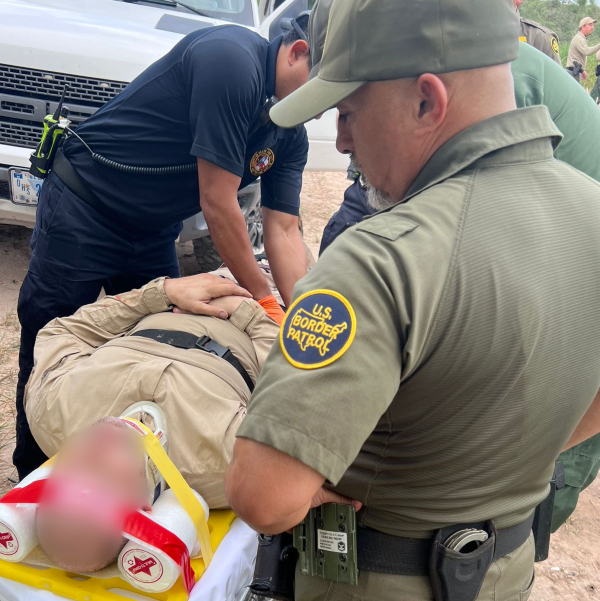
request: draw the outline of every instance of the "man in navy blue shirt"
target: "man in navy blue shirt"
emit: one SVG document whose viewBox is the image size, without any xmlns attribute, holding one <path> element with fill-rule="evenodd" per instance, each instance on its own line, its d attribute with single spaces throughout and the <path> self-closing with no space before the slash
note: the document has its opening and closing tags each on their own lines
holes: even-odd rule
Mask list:
<svg viewBox="0 0 600 601">
<path fill-rule="evenodd" d="M 306 258 L 298 227 L 299 197 L 308 149 L 307 133 L 303 126 L 288 130 L 277 128 L 268 118 L 269 101 L 284 98 L 307 81 L 311 65 L 305 31 L 308 18 L 299 19 L 289 33 L 270 43 L 254 32 L 234 25 L 203 29 L 187 36 L 77 129 L 77 134 L 67 140 L 42 188 L 32 240 L 32 258 L 19 296 L 18 313 L 22 328 L 17 403 L 17 444 L 13 459 L 21 479 L 46 459 L 30 434 L 23 407 L 23 392 L 33 365 L 33 349 L 37 332 L 53 318 L 72 314 L 83 305 L 96 301 L 102 288 L 110 295 L 139 287 L 156 277 L 180 275 L 174 243 L 185 219 L 202 210 L 217 251 L 239 283 L 260 300 L 270 297 L 270 289 L 254 257 L 245 222 L 238 204 L 237 190 L 261 177 L 265 248 L 277 287 L 286 303 L 290 300 L 293 284 L 306 273 Z M 118 164 L 144 168 L 138 173 L 99 162 L 92 152 Z M 179 173 L 165 174 L 160 168 L 177 166 Z M 149 174 L 148 168 L 158 168 L 159 174 Z"/>
</svg>

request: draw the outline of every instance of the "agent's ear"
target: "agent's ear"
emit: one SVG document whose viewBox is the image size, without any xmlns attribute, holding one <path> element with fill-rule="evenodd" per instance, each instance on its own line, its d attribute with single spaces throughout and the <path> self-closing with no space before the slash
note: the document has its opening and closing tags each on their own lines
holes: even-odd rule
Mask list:
<svg viewBox="0 0 600 601">
<path fill-rule="evenodd" d="M 436 129 L 445 118 L 448 104 L 448 92 L 444 83 L 438 76 L 428 73 L 419 77 L 416 84 L 419 104 L 419 108 L 417 113 L 418 127 L 422 132 L 426 131 Z"/>
<path fill-rule="evenodd" d="M 303 40 L 298 40 L 290 46 L 288 53 L 288 62 L 290 66 L 297 62 L 298 60 L 309 57 L 310 51 L 309 46 L 307 42 Z"/>
</svg>

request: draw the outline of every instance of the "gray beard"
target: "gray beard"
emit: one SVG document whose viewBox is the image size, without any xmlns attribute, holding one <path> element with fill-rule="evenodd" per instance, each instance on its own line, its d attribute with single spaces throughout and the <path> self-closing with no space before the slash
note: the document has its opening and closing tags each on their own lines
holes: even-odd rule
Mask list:
<svg viewBox="0 0 600 601">
<path fill-rule="evenodd" d="M 376 211 L 380 211 L 388 208 L 397 203 L 390 195 L 383 191 L 376 189 L 371 185 L 363 174 L 363 171 L 361 166 L 355 158 L 353 154 L 351 157 L 350 169 L 351 169 L 360 173 L 361 185 L 365 187 L 367 204 Z"/>
<path fill-rule="evenodd" d="M 377 211 L 385 210 L 397 203 L 389 194 L 375 188 L 367 183 L 366 192 L 366 199 L 369 206 Z"/>
</svg>

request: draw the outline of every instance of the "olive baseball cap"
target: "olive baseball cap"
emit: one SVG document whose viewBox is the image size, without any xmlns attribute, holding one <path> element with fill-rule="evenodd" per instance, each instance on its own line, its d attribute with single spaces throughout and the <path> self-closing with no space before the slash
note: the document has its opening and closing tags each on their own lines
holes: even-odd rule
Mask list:
<svg viewBox="0 0 600 601">
<path fill-rule="evenodd" d="M 318 0 L 311 12 L 308 28 L 308 36 L 310 48 L 310 54 L 313 65 L 309 78 L 309 81 L 318 75 L 326 37 L 329 16 L 333 0 Z"/>
<path fill-rule="evenodd" d="M 582 19 L 579 24 L 579 29 L 584 26 L 590 24 L 595 23 L 598 21 L 595 19 L 590 18 L 592 17 L 586 17 Z"/>
<path fill-rule="evenodd" d="M 313 61 L 320 62 L 317 76 L 273 107 L 269 115 L 277 125 L 289 128 L 310 120 L 336 105 L 367 82 L 417 77 L 424 73 L 440 74 L 485 67 L 512 62 L 518 57 L 519 19 L 514 7 L 514 0 L 338 0 L 320 1 L 313 9 L 308 32 L 311 41 L 311 24 L 322 32 L 323 16 L 319 14 L 323 8 L 327 14 L 327 3 L 331 5 L 321 61 L 318 50 L 319 33 L 312 33 L 311 52 L 314 46 Z"/>
</svg>

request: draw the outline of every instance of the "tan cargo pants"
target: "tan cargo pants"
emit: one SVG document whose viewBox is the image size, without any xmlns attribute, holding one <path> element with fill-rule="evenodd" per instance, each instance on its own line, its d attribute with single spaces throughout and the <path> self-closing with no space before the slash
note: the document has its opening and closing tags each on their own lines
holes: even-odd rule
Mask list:
<svg viewBox="0 0 600 601">
<path fill-rule="evenodd" d="M 358 586 L 338 584 L 316 577 L 306 577 L 296 572 L 296 601 L 433 601 L 432 591 L 427 577 L 401 576 L 368 572 L 360 572 Z M 531 535 L 527 542 L 514 552 L 492 563 L 483 584 L 477 601 L 528 601 L 533 587 L 534 573 L 534 547 L 533 536 Z"/>
</svg>

